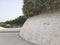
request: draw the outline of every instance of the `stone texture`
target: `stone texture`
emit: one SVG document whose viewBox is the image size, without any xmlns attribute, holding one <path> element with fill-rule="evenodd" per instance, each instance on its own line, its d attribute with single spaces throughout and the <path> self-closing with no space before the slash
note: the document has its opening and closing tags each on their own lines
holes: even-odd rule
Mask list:
<svg viewBox="0 0 60 45">
<path fill-rule="evenodd" d="M 28 19 L 27 20 L 23 26 L 20 32 L 20 36 L 24 38 L 26 40 L 33 43 L 40 45 L 60 45 L 60 13 L 58 12 L 54 13 L 50 13 L 46 14 L 45 12 L 45 14 L 41 14 L 30 18 Z"/>
</svg>

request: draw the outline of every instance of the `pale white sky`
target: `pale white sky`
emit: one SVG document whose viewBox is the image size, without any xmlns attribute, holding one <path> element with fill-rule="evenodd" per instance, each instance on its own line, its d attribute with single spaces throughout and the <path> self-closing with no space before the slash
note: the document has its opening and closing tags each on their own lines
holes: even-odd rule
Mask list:
<svg viewBox="0 0 60 45">
<path fill-rule="evenodd" d="M 20 16 L 21 15 L 23 15 L 22 9 L 23 5 L 23 0 L 0 0 L 0 22 L 8 20 L 11 20 L 16 18 Z"/>
</svg>

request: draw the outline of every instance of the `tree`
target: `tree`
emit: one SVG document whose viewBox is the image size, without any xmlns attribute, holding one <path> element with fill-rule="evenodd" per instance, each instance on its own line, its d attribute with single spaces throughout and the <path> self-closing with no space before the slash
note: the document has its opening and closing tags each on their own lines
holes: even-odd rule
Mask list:
<svg viewBox="0 0 60 45">
<path fill-rule="evenodd" d="M 26 17 L 30 17 L 44 12 L 52 11 L 59 10 L 60 6 L 60 0 L 24 0 L 23 10 L 24 14 Z"/>
<path fill-rule="evenodd" d="M 22 26 L 27 19 L 27 17 L 23 16 L 19 16 L 19 17 L 13 20 L 7 21 L 4 23 L 12 25 L 13 26 Z"/>
</svg>

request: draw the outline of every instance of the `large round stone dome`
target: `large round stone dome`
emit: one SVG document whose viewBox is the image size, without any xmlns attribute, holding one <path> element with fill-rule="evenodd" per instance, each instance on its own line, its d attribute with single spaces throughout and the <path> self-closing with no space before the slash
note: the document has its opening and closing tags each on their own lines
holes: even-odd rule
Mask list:
<svg viewBox="0 0 60 45">
<path fill-rule="evenodd" d="M 60 13 L 50 13 L 48 14 L 44 13 L 46 14 L 41 14 L 30 18 L 28 19 L 27 20 L 23 26 L 20 32 L 20 36 L 26 40 L 33 43 L 41 45 L 60 45 Z"/>
</svg>

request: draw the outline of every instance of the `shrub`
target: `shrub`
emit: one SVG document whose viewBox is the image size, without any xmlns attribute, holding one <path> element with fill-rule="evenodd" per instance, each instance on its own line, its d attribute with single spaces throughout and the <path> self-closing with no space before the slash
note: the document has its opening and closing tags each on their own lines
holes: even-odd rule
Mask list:
<svg viewBox="0 0 60 45">
<path fill-rule="evenodd" d="M 0 22 L 0 26 L 3 27 L 7 26 L 6 25 L 6 23 L 2 22 Z"/>
<path fill-rule="evenodd" d="M 60 6 L 60 0 L 24 0 L 23 11 L 25 16 L 30 17 L 44 12 L 52 11 L 59 10 Z"/>
</svg>

